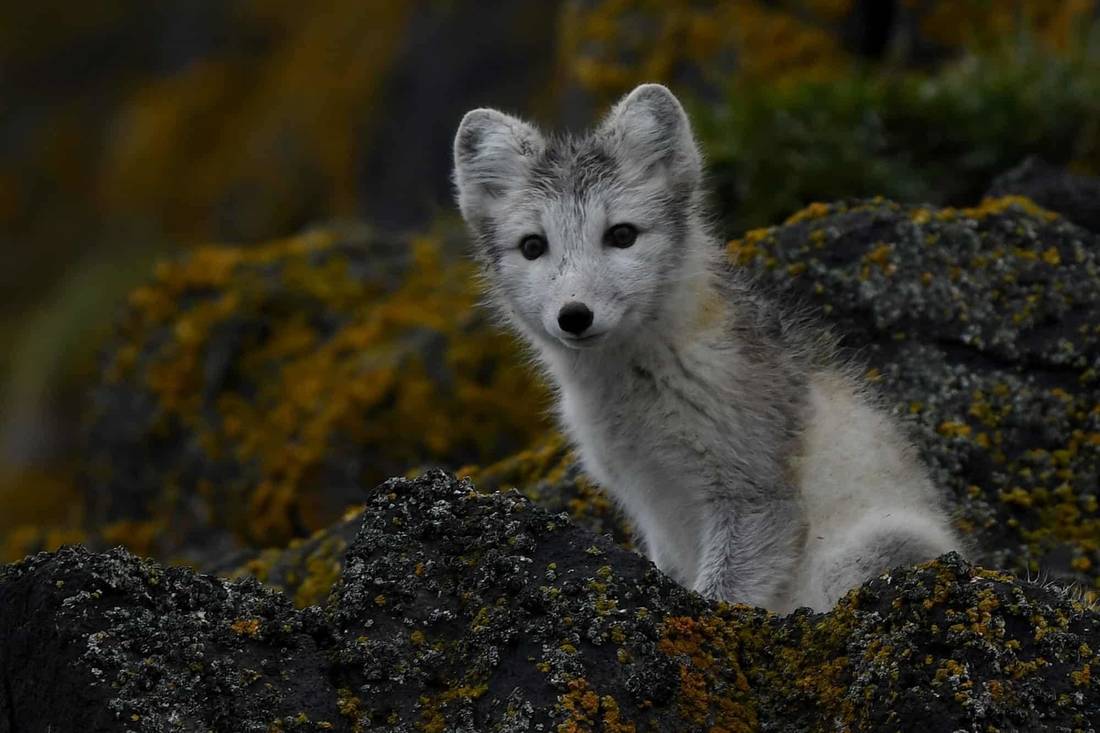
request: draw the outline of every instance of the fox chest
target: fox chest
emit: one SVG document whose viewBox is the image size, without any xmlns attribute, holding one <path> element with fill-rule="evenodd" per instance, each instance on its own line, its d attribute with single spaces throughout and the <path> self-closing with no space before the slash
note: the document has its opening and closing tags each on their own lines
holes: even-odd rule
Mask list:
<svg viewBox="0 0 1100 733">
<path fill-rule="evenodd" d="M 627 378 L 594 383 L 579 389 L 563 388 L 561 408 L 563 421 L 579 451 L 586 471 L 617 500 L 644 540 L 648 554 L 663 570 L 690 582 L 697 559 L 702 520 L 710 496 L 733 483 L 732 471 L 742 447 L 732 436 L 743 435 L 736 407 L 721 397 L 721 389 L 701 380 L 678 380 L 639 368 Z"/>
</svg>

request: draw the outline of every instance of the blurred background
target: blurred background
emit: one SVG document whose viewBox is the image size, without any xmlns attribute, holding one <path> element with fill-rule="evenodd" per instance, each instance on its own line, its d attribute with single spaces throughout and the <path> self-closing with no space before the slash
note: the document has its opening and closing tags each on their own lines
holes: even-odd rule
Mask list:
<svg viewBox="0 0 1100 733">
<path fill-rule="evenodd" d="M 460 226 L 450 201 L 450 149 L 453 132 L 464 110 L 485 105 L 520 113 L 550 127 L 581 128 L 638 81 L 668 82 L 689 106 L 705 148 L 726 235 L 777 222 L 812 201 L 871 195 L 936 204 L 974 204 L 997 176 L 1032 154 L 1079 173 L 1100 174 L 1100 3 L 1096 0 L 737 0 L 732 2 L 601 0 L 418 0 L 226 0 L 66 2 L 3 3 L 0 18 L 0 543 L 1 560 L 84 536 L 89 508 L 88 446 L 140 407 L 89 416 L 89 389 L 104 378 L 105 353 L 117 354 L 119 318 L 150 292 L 134 289 L 154 276 L 156 265 L 202 247 L 208 272 L 219 265 L 208 247 L 232 247 L 235 264 L 285 238 L 320 227 L 386 242 L 429 236 L 461 251 Z M 516 440 L 454 449 L 428 441 L 429 455 L 450 462 L 497 460 L 546 428 L 517 419 L 505 431 Z M 256 529 L 251 542 L 263 546 L 309 531 L 332 518 L 332 506 L 312 517 L 302 509 L 289 527 Z M 127 527 L 110 538 L 148 550 L 150 528 Z M 456 273 L 440 265 L 438 278 L 415 297 L 430 298 Z M 378 473 L 416 462 L 413 456 L 396 459 Z M 220 420 L 218 429 L 233 434 L 233 421 Z M 381 267 L 373 254 L 361 266 Z"/>
</svg>

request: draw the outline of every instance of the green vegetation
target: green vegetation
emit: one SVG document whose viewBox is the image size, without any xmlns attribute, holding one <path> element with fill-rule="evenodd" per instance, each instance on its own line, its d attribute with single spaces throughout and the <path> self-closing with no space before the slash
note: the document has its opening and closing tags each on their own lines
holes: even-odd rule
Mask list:
<svg viewBox="0 0 1100 733">
<path fill-rule="evenodd" d="M 1100 172 L 1100 61 L 1081 54 L 1061 59 L 1033 49 L 1013 56 L 1006 54 L 966 58 L 933 74 L 909 72 L 896 74 L 882 68 L 829 82 L 808 81 L 785 85 L 745 82 L 732 85 L 719 105 L 696 104 L 692 110 L 705 146 L 729 232 L 775 223 L 812 201 L 880 195 L 899 201 L 951 204 L 976 202 L 994 177 L 1032 153 L 1086 172 Z"/>
</svg>

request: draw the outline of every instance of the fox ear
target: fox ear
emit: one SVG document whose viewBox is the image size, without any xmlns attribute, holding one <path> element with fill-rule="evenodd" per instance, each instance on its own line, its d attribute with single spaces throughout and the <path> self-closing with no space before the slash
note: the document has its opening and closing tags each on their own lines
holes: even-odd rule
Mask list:
<svg viewBox="0 0 1100 733">
<path fill-rule="evenodd" d="M 469 111 L 461 121 L 454 142 L 454 175 L 458 204 L 463 214 L 468 220 L 482 213 L 491 200 L 497 198 L 520 182 L 534 158 L 544 147 L 543 137 L 534 127 L 523 121 L 496 110 L 483 108 Z"/>
<path fill-rule="evenodd" d="M 695 186 L 700 182 L 702 171 L 701 156 L 693 136 L 688 118 L 679 100 L 663 84 L 641 84 L 618 102 L 608 114 L 599 129 L 607 137 L 623 168 L 638 177 L 650 176 L 655 167 L 661 166 L 674 182 Z"/>
</svg>

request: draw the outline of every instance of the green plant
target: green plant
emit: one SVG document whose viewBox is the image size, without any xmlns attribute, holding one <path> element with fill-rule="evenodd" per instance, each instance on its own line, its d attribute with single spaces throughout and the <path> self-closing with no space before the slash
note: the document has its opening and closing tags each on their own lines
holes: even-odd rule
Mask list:
<svg viewBox="0 0 1100 733">
<path fill-rule="evenodd" d="M 993 177 L 1031 154 L 1091 172 L 1100 172 L 1100 63 L 1083 53 L 1059 59 L 1033 49 L 1011 54 L 964 58 L 931 74 L 878 70 L 831 82 L 808 82 L 783 86 L 738 84 L 719 105 L 695 105 L 694 115 L 711 164 L 711 174 L 730 233 L 772 223 L 811 202 L 854 196 L 881 195 L 901 201 L 955 204 L 977 201 Z"/>
</svg>

